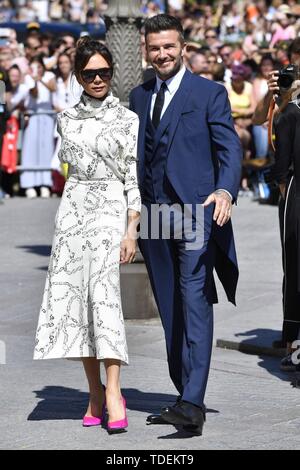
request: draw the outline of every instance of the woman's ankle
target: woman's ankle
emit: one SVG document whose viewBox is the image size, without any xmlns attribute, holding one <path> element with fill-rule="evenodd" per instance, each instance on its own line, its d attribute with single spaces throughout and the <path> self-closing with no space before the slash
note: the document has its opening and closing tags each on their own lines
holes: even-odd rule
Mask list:
<svg viewBox="0 0 300 470">
<path fill-rule="evenodd" d="M 121 392 L 121 388 L 119 386 L 115 386 L 111 387 L 108 386 L 106 389 L 106 396 L 117 397 L 121 398 L 122 394 Z"/>
</svg>

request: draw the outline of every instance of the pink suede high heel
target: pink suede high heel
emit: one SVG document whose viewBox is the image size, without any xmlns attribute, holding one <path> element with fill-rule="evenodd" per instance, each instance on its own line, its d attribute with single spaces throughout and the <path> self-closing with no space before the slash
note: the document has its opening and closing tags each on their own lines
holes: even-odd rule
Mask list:
<svg viewBox="0 0 300 470">
<path fill-rule="evenodd" d="M 83 418 L 82 425 L 84 427 L 100 426 L 104 421 L 105 420 L 106 412 L 106 400 L 104 397 L 104 401 L 102 407 L 102 413 L 100 417 L 88 416 L 85 415 Z M 103 385 L 104 395 L 105 393 L 105 386 Z"/>
<path fill-rule="evenodd" d="M 124 397 L 122 397 L 122 399 L 124 410 L 125 416 L 123 419 L 116 421 L 107 423 L 107 429 L 109 434 L 121 433 L 125 431 L 125 430 L 128 426 L 128 421 L 126 411 L 126 401 Z"/>
<path fill-rule="evenodd" d="M 85 416 L 83 417 L 82 426 L 87 427 L 98 426 L 102 424 L 102 420 L 103 420 L 102 416 L 100 417 L 89 416 Z"/>
</svg>

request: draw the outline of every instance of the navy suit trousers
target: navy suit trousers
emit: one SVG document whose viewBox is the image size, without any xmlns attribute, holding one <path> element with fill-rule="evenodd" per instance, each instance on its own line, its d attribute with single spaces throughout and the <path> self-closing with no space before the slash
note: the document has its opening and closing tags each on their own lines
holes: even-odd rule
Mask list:
<svg viewBox="0 0 300 470">
<path fill-rule="evenodd" d="M 170 376 L 176 388 L 183 399 L 196 405 L 203 407 L 211 357 L 213 334 L 213 308 L 212 304 L 213 272 L 216 248 L 214 242 L 210 237 L 210 231 L 213 207 L 209 207 L 205 209 L 204 235 L 202 246 L 195 250 L 186 249 L 189 242 L 184 238 L 178 239 L 171 235 L 168 239 L 139 238 L 139 245 L 147 267 L 152 287 L 162 322 L 165 334 L 169 369 Z M 150 210 L 148 210 L 148 224 L 151 228 Z M 144 203 L 146 208 L 149 209 L 150 204 Z M 166 222 L 162 221 L 162 225 Z"/>
</svg>

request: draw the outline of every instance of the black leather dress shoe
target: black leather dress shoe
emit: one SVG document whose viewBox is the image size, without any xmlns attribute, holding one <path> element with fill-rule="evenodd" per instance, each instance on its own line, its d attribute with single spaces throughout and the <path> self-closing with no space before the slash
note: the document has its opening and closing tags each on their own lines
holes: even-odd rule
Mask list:
<svg viewBox="0 0 300 470">
<path fill-rule="evenodd" d="M 161 415 L 162 414 L 151 414 L 153 415 L 149 415 L 146 420 L 146 424 L 150 425 L 151 424 L 170 424 L 164 420 Z"/>
<path fill-rule="evenodd" d="M 205 419 L 205 413 L 202 408 L 195 405 L 191 403 L 185 401 L 181 401 L 175 406 L 166 408 L 161 414 L 162 418 L 167 422 L 174 425 L 183 425 L 184 429 L 189 432 L 192 432 L 193 434 L 202 435 L 202 431 Z"/>
<path fill-rule="evenodd" d="M 177 406 L 180 402 L 182 400 L 182 396 L 180 395 L 178 396 L 177 396 L 175 404 L 171 406 Z M 168 407 L 169 409 L 168 405 L 167 407 L 163 407 L 161 410 L 161 412 L 165 411 Z"/>
<path fill-rule="evenodd" d="M 159 414 L 153 414 L 149 415 L 146 419 L 146 424 L 170 424 L 163 419 L 161 413 L 157 413 Z M 177 406 L 177 405 L 181 400 L 181 396 L 178 396 L 176 399 L 176 403 L 172 406 Z M 164 407 L 163 409 L 162 407 L 162 412 L 166 410 L 166 409 L 170 407 Z"/>
</svg>

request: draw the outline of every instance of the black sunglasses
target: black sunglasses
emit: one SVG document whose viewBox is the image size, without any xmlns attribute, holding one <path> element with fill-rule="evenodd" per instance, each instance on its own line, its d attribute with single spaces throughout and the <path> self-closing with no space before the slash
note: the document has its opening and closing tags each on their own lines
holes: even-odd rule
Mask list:
<svg viewBox="0 0 300 470">
<path fill-rule="evenodd" d="M 113 76 L 113 72 L 112 68 L 100 68 L 98 69 L 86 69 L 82 71 L 81 72 L 81 76 L 84 82 L 88 83 L 92 83 L 95 80 L 96 76 L 99 76 L 101 80 L 106 81 L 110 80 Z"/>
</svg>

